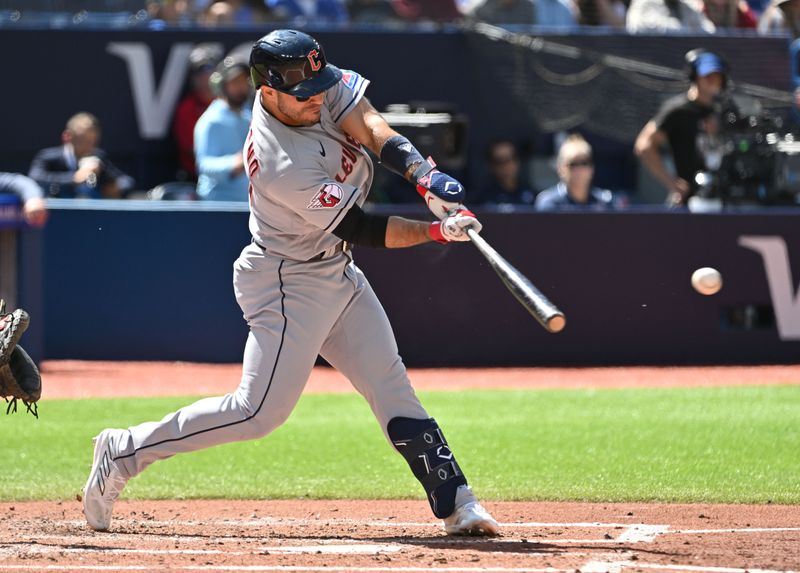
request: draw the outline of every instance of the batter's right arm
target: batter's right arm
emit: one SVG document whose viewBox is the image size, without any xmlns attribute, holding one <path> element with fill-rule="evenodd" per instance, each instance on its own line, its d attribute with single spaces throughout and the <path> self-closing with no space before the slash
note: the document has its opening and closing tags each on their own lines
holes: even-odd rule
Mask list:
<svg viewBox="0 0 800 573">
<path fill-rule="evenodd" d="M 346 116 L 341 125 L 345 132 L 357 139 L 380 158 L 382 165 L 413 183 L 431 211 L 441 219 L 454 211 L 462 209 L 465 192 L 463 186 L 454 178 L 436 169 L 434 162 L 425 159 L 409 140 L 390 127 L 383 116 L 363 97 L 352 112 Z"/>
<path fill-rule="evenodd" d="M 444 244 L 453 241 L 465 241 L 469 239 L 465 229 L 472 228 L 478 233 L 481 229 L 482 225 L 471 212 L 464 210 L 432 223 L 407 219 L 397 216 L 388 217 L 364 212 L 358 205 L 353 205 L 341 222 L 332 232 L 338 237 L 353 244 L 374 247 L 397 248 L 409 247 L 431 241 L 436 241 Z"/>
</svg>

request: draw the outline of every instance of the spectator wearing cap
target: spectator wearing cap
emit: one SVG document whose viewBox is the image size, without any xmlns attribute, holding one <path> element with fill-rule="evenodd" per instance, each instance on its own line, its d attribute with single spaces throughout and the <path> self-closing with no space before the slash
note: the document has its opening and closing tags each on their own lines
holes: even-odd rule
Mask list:
<svg viewBox="0 0 800 573">
<path fill-rule="evenodd" d="M 196 165 L 199 173 L 197 192 L 200 199 L 226 201 L 248 201 L 248 180 L 244 165 L 242 150 L 249 128 L 252 113 L 248 104 L 252 93 L 248 64 L 243 60 L 229 56 L 219 63 L 210 80 L 211 89 L 217 97 L 199 119 L 194 130 L 194 144 Z"/>
<path fill-rule="evenodd" d="M 759 21 L 758 28 L 759 33 L 765 34 L 779 32 L 787 32 L 794 38 L 800 37 L 800 0 L 773 0 L 763 13 Z"/>
<path fill-rule="evenodd" d="M 638 136 L 635 145 L 635 153 L 640 161 L 667 190 L 667 205 L 684 205 L 697 189 L 695 178 L 697 172 L 706 170 L 705 160 L 698 145 L 706 131 L 710 131 L 715 121 L 713 104 L 721 95 L 727 82 L 727 66 L 718 54 L 703 50 L 692 50 L 686 54 L 687 71 L 691 85 L 687 91 L 665 101 L 658 113 L 646 124 Z M 671 174 L 660 150 L 668 144 L 677 174 Z"/>
<path fill-rule="evenodd" d="M 629 33 L 664 33 L 668 32 L 689 33 L 713 33 L 715 29 L 714 24 L 689 0 L 632 0 L 626 15 L 626 28 Z"/>
<path fill-rule="evenodd" d="M 197 175 L 194 153 L 194 130 L 196 123 L 214 99 L 209 82 L 210 77 L 218 63 L 222 60 L 224 53 L 220 45 L 215 43 L 204 43 L 196 46 L 190 54 L 189 59 L 190 72 L 189 84 L 189 93 L 178 103 L 173 122 L 172 131 L 178 152 L 179 174 L 178 179 L 196 181 Z"/>
<path fill-rule="evenodd" d="M 102 149 L 98 148 L 101 134 L 100 123 L 94 115 L 86 112 L 80 112 L 69 119 L 62 134 L 62 145 L 41 150 L 33 159 L 28 175 L 39 184 L 48 196 L 60 198 L 123 198 L 134 186 L 134 180 L 119 169 L 113 164 Z"/>
<path fill-rule="evenodd" d="M 568 137 L 560 147 L 557 158 L 557 169 L 560 180 L 556 185 L 541 192 L 536 198 L 535 206 L 538 211 L 550 211 L 564 209 L 580 209 L 603 210 L 612 209 L 618 206 L 619 201 L 611 191 L 592 186 L 592 181 L 594 174 L 594 165 L 592 157 L 592 149 L 589 143 L 579 134 L 573 134 Z"/>
</svg>

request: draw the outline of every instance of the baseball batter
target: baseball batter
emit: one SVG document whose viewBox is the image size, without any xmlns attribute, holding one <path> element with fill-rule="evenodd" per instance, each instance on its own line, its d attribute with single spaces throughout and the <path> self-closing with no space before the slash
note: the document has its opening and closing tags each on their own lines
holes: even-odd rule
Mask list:
<svg viewBox="0 0 800 573">
<path fill-rule="evenodd" d="M 250 229 L 253 239 L 234 264 L 233 289 L 250 329 L 245 348 L 241 383 L 232 394 L 200 400 L 157 421 L 123 429 L 105 429 L 95 439 L 93 465 L 84 490 L 84 512 L 89 525 L 98 531 L 110 528 L 113 505 L 127 481 L 156 460 L 222 443 L 263 437 L 284 422 L 294 409 L 319 354 L 345 375 L 368 402 L 389 442 L 402 454 L 424 489 L 435 517 L 443 519 L 447 534 L 498 535 L 499 525 L 476 500 L 437 423 L 426 412 L 412 389 L 385 312 L 361 270 L 354 263 L 349 244 L 394 248 L 411 246 L 434 240 L 443 243 L 468 240 L 466 228 L 480 230 L 481 224 L 461 203 L 465 192 L 460 183 L 425 160 L 408 140 L 393 130 L 363 96 L 370 82 L 356 72 L 343 71 L 327 63 L 321 45 L 309 35 L 293 30 L 275 30 L 254 44 L 250 58 L 251 75 L 257 91 L 251 128 L 243 149 L 250 181 Z M 380 157 L 382 165 L 411 181 L 440 220 L 433 223 L 368 214 L 361 209 L 373 180 L 373 167 L 367 148 Z"/>
</svg>

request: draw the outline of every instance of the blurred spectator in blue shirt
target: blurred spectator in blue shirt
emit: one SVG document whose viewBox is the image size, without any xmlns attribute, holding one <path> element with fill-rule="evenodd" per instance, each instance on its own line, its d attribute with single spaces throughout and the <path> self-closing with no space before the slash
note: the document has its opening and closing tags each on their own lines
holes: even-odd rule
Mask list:
<svg viewBox="0 0 800 573">
<path fill-rule="evenodd" d="M 510 204 L 533 205 L 537 193 L 532 190 L 523 176 L 519 155 L 515 146 L 510 140 L 498 140 L 488 144 L 486 158 L 490 173 L 490 177 L 487 184 L 482 190 L 477 202 L 489 204 Z"/>
<path fill-rule="evenodd" d="M 22 205 L 22 209 L 23 216 L 27 223 L 36 227 L 42 227 L 46 222 L 48 217 L 48 213 L 45 200 L 43 196 L 43 191 L 35 181 L 21 174 L 0 172 L 0 194 L 12 194 L 17 196 Z"/>
<path fill-rule="evenodd" d="M 201 43 L 196 46 L 189 55 L 190 76 L 189 81 L 189 92 L 179 103 L 174 114 L 172 132 L 177 147 L 179 167 L 179 179 L 196 181 L 197 175 L 194 153 L 194 128 L 197 122 L 214 98 L 209 82 L 209 78 L 224 55 L 221 45 L 217 43 Z"/>
<path fill-rule="evenodd" d="M 82 112 L 70 117 L 62 134 L 62 145 L 42 150 L 34 157 L 28 175 L 39 184 L 47 195 L 60 198 L 121 198 L 134 187 L 134 180 L 116 167 L 107 157 L 105 152 L 97 147 L 101 134 L 99 120 L 90 113 Z"/>
<path fill-rule="evenodd" d="M 274 18 L 281 21 L 287 21 L 295 24 L 308 23 L 344 23 L 348 21 L 348 13 L 343 0 L 264 0 Z"/>
<path fill-rule="evenodd" d="M 217 97 L 199 119 L 194 130 L 195 157 L 199 175 L 197 193 L 202 200 L 248 201 L 248 179 L 245 171 L 242 149 L 248 133 L 252 112 L 248 105 L 252 91 L 249 79 L 249 67 L 246 62 L 228 56 L 220 63 L 210 80 Z"/>
<path fill-rule="evenodd" d="M 554 186 L 539 193 L 535 203 L 537 210 L 544 211 L 575 208 L 582 208 L 594 210 L 601 210 L 612 209 L 622 204 L 609 190 L 593 187 L 592 182 L 594 171 L 591 146 L 580 134 L 573 134 L 566 139 L 559 150 L 557 161 L 557 168 L 560 181 Z"/>
</svg>

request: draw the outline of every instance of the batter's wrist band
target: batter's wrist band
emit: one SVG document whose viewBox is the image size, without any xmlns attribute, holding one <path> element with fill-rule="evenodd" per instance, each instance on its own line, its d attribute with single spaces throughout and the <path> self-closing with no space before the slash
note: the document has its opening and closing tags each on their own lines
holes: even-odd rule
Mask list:
<svg viewBox="0 0 800 573">
<path fill-rule="evenodd" d="M 391 137 L 385 142 L 380 151 L 380 161 L 386 168 L 400 175 L 405 178 L 408 171 L 413 165 L 425 162 L 424 158 L 414 146 L 406 137 L 400 135 L 396 135 Z M 416 182 L 416 178 L 411 180 Z"/>
<path fill-rule="evenodd" d="M 446 244 L 449 242 L 444 236 L 442 232 L 442 222 L 431 222 L 429 229 L 429 234 L 431 239 L 441 244 Z"/>
</svg>

